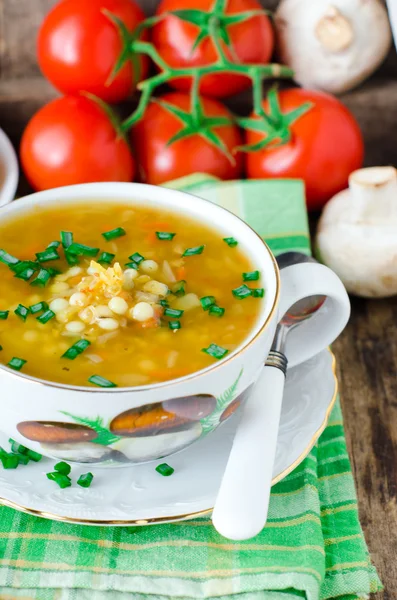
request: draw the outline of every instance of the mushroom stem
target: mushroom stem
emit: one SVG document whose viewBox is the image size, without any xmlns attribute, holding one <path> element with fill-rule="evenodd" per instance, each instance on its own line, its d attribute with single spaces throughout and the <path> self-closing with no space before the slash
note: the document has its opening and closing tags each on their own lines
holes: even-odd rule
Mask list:
<svg viewBox="0 0 397 600">
<path fill-rule="evenodd" d="M 340 52 L 351 46 L 354 38 L 354 32 L 350 20 L 345 17 L 335 6 L 330 5 L 326 10 L 323 16 L 318 22 L 315 28 L 315 34 L 318 40 L 325 49 L 331 52 Z"/>
<path fill-rule="evenodd" d="M 393 167 L 371 167 L 357 170 L 350 174 L 349 181 L 350 199 L 353 210 L 356 214 L 360 223 L 364 224 L 368 222 L 387 225 L 392 221 L 397 218 L 397 170 Z"/>
</svg>

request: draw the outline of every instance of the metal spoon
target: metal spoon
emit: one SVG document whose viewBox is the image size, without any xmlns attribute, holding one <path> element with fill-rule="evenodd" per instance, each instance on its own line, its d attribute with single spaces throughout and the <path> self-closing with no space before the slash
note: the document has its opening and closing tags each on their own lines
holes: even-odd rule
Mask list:
<svg viewBox="0 0 397 600">
<path fill-rule="evenodd" d="M 238 540 L 251 538 L 258 534 L 266 524 L 281 410 L 283 392 L 288 361 L 284 353 L 285 342 L 289 332 L 314 314 L 326 300 L 326 296 L 310 296 L 295 303 L 282 318 L 277 328 L 273 343 L 264 368 L 252 393 L 246 402 L 218 494 L 212 517 L 213 523 L 218 532 L 225 537 Z M 317 262 L 313 258 L 298 252 L 287 252 L 276 257 L 280 269 L 304 262 Z M 271 393 L 271 401 L 266 402 L 265 393 Z"/>
</svg>

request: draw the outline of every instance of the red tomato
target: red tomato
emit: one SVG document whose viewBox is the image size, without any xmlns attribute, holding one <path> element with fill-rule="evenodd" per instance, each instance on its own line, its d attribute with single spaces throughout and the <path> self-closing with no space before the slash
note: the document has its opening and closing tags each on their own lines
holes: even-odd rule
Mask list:
<svg viewBox="0 0 397 600">
<path fill-rule="evenodd" d="M 173 67 L 186 67 L 207 65 L 217 61 L 218 55 L 212 41 L 207 35 L 193 51 L 193 46 L 201 29 L 197 25 L 173 15 L 164 17 L 154 28 L 152 39 L 158 51 L 167 64 Z M 221 45 L 227 57 L 234 62 L 245 63 L 268 63 L 273 51 L 274 41 L 274 35 L 270 21 L 266 14 L 254 16 L 236 24 L 226 25 L 224 29 L 230 40 L 232 52 L 222 40 Z M 225 97 L 236 93 L 250 86 L 250 80 L 243 76 L 232 74 L 214 74 L 204 76 L 199 87 L 202 94 L 217 97 Z M 207 12 L 212 10 L 214 6 L 214 0 L 162 0 L 157 10 L 156 15 L 163 15 L 169 11 L 182 10 L 198 10 Z M 256 0 L 225 0 L 226 7 L 224 13 L 228 17 L 247 11 L 258 10 L 262 8 L 260 3 Z M 190 86 L 189 77 L 175 79 L 169 83 L 174 87 L 183 90 L 188 90 Z"/>
<path fill-rule="evenodd" d="M 132 135 L 138 164 L 139 172 L 143 181 L 152 184 L 157 184 L 197 172 L 207 173 L 223 179 L 231 179 L 238 178 L 242 171 L 242 154 L 237 154 L 232 162 L 224 153 L 203 136 L 203 131 L 184 137 L 167 146 L 171 138 L 182 131 L 184 126 L 181 120 L 158 103 L 156 99 L 149 104 L 142 120 L 133 128 Z M 223 126 L 217 126 L 210 128 L 223 143 L 230 154 L 236 146 L 241 145 L 241 137 L 238 129 L 234 124 Z M 189 116 L 190 110 L 190 99 L 188 94 L 173 92 L 163 95 L 159 100 L 179 108 Z M 204 115 L 211 117 L 231 117 L 229 111 L 218 101 L 207 98 L 201 98 Z"/>
<path fill-rule="evenodd" d="M 352 171 L 361 167 L 364 153 L 363 139 L 357 122 L 347 108 L 337 99 L 324 93 L 295 88 L 281 91 L 278 95 L 282 113 L 286 113 L 309 101 L 315 104 L 308 112 L 296 120 L 290 128 L 292 135 L 291 140 L 283 145 L 270 147 L 246 154 L 246 173 L 249 178 L 300 178 L 305 181 L 307 202 L 309 210 L 318 210 L 335 194 L 348 186 L 348 176 Z M 265 134 L 247 130 L 246 137 L 246 144 L 255 144 L 264 139 Z M 267 113 L 270 106 L 266 100 L 263 105 Z M 259 118 L 252 114 L 252 118 Z"/>
<path fill-rule="evenodd" d="M 135 89 L 134 76 L 143 79 L 147 69 L 147 61 L 140 59 L 140 74 L 134 73 L 132 61 L 128 60 L 115 77 L 111 80 L 112 71 L 123 50 L 123 42 L 117 27 L 103 11 L 107 10 L 121 20 L 131 33 L 144 18 L 143 12 L 133 0 L 62 0 L 50 11 L 44 20 L 38 36 L 38 59 L 41 70 L 55 87 L 65 94 L 75 94 L 81 91 L 87 91 L 110 103 L 116 103 L 128 97 Z"/>
<path fill-rule="evenodd" d="M 28 180 L 34 189 L 41 190 L 72 184 L 105 181 L 131 181 L 134 174 L 134 162 L 128 143 L 118 132 L 105 108 L 97 102 L 84 96 L 67 96 L 52 101 L 37 112 L 29 122 L 22 137 L 20 155 L 23 169 Z"/>
</svg>

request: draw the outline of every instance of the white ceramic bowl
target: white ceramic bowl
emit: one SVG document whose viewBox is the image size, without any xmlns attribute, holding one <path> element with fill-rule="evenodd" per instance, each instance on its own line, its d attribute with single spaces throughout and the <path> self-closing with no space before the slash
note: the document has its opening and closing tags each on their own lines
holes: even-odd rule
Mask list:
<svg viewBox="0 0 397 600">
<path fill-rule="evenodd" d="M 296 364 L 313 355 L 332 341 L 343 328 L 348 316 L 340 308 L 345 292 L 337 277 L 324 266 L 309 264 L 286 268 L 291 274 L 284 276 L 287 294 L 280 304 L 280 276 L 275 259 L 262 239 L 247 225 L 233 214 L 209 202 L 179 191 L 152 186 L 129 183 L 102 183 L 73 186 L 41 192 L 7 205 L 0 210 L 0 222 L 11 216 L 23 218 L 25 212 L 35 206 L 50 205 L 92 201 L 96 203 L 107 202 L 143 203 L 185 214 L 217 227 L 222 237 L 233 236 L 261 272 L 266 292 L 256 324 L 242 345 L 224 359 L 201 371 L 172 381 L 139 387 L 107 389 L 69 386 L 40 380 L 0 364 L 0 385 L 1 391 L 0 426 L 7 435 L 45 455 L 63 460 L 114 465 L 158 459 L 179 450 L 212 431 L 238 407 L 247 391 L 260 373 L 274 337 L 279 309 L 283 315 L 289 303 L 311 293 L 326 293 L 331 298 L 322 318 L 320 313 L 311 319 L 305 334 L 308 341 L 300 347 L 295 336 L 291 334 L 290 355 L 291 364 Z M 159 403 L 174 416 L 160 425 L 152 424 L 141 430 L 129 430 L 128 415 L 149 410 Z M 324 288 L 324 272 L 333 275 Z M 322 329 L 319 336 L 316 327 Z"/>
<path fill-rule="evenodd" d="M 17 187 L 19 170 L 17 157 L 14 149 L 9 139 L 6 135 L 3 130 L 0 129 L 0 206 L 2 206 L 13 200 Z"/>
</svg>

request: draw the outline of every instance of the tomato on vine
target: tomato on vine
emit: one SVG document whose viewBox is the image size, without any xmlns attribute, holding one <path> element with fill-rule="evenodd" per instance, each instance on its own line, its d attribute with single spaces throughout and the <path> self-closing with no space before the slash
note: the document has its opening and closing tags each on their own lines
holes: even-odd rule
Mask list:
<svg viewBox="0 0 397 600">
<path fill-rule="evenodd" d="M 134 161 L 128 143 L 121 133 L 119 126 L 109 107 L 97 99 L 82 95 L 61 97 L 44 106 L 31 119 L 24 132 L 21 143 L 20 156 L 23 169 L 28 180 L 34 189 L 41 190 L 73 184 L 106 181 L 132 181 L 134 173 Z"/>
<path fill-rule="evenodd" d="M 364 151 L 362 135 L 355 119 L 348 109 L 337 99 L 324 93 L 296 88 L 291 88 L 278 93 L 273 88 L 262 105 L 263 111 L 261 116 L 254 112 L 249 118 L 244 118 L 237 120 L 246 131 L 246 154 L 245 163 L 248 178 L 299 178 L 305 181 L 308 210 L 318 210 L 335 194 L 348 186 L 349 174 L 362 166 Z"/>
<path fill-rule="evenodd" d="M 208 65 L 216 62 L 220 56 L 224 60 L 240 64 L 266 64 L 271 59 L 274 43 L 274 36 L 270 20 L 258 0 L 162 0 L 155 15 L 164 17 L 153 27 L 152 40 L 162 59 L 170 66 L 176 68 L 194 67 Z M 200 90 L 202 94 L 219 98 L 229 96 L 249 87 L 250 79 L 238 74 L 205 74 L 200 83 Z M 169 82 L 171 86 L 181 90 L 188 90 L 191 84 L 191 77 L 180 77 Z"/>
<path fill-rule="evenodd" d="M 193 104 L 189 95 L 181 92 L 172 92 L 151 100 L 142 118 L 134 127 L 131 134 L 135 150 L 139 173 L 143 182 L 153 184 L 158 184 L 196 172 L 207 173 L 223 179 L 237 179 L 242 173 L 242 157 L 240 153 L 233 154 L 236 147 L 240 145 L 242 139 L 238 128 L 233 122 L 233 118 L 225 106 L 218 101 L 204 97 Z"/>
<path fill-rule="evenodd" d="M 136 83 L 145 77 L 148 64 L 146 57 L 138 57 L 131 52 L 129 44 L 134 33 L 138 36 L 140 32 L 140 25 L 144 19 L 144 13 L 134 0 L 62 0 L 46 15 L 39 32 L 37 49 L 39 65 L 43 73 L 56 88 L 65 94 L 75 94 L 85 90 L 107 102 L 114 103 L 124 100 L 135 90 Z"/>
</svg>

